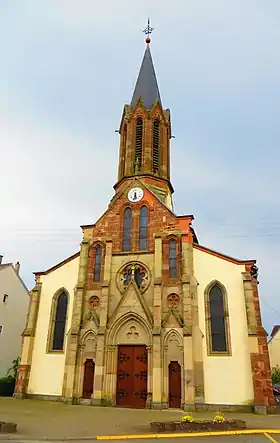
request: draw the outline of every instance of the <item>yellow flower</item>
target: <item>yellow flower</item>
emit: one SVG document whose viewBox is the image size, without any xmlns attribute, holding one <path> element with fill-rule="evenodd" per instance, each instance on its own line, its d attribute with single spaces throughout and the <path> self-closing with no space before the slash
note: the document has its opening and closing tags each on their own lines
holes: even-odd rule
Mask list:
<svg viewBox="0 0 280 443">
<path fill-rule="evenodd" d="M 216 415 L 218 416 L 215 416 L 213 420 L 214 422 L 218 422 L 221 423 L 225 421 L 225 420 L 224 416 L 220 415 Z"/>
<path fill-rule="evenodd" d="M 181 419 L 183 423 L 184 421 L 185 423 L 187 422 L 191 423 L 189 422 L 193 422 L 193 419 L 191 415 L 184 415 L 184 417 L 183 415 Z"/>
</svg>

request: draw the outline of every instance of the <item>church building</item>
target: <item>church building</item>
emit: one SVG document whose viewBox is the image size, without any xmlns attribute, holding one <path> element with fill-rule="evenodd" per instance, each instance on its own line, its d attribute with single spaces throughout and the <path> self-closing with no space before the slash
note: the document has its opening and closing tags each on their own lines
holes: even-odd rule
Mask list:
<svg viewBox="0 0 280 443">
<path fill-rule="evenodd" d="M 30 293 L 30 303 L 26 327 L 23 333 L 21 358 L 15 392 L 16 397 L 54 399 L 70 403 L 138 408 L 179 408 L 192 410 L 217 409 L 230 409 L 266 411 L 268 407 L 274 405 L 266 334 L 262 326 L 258 292 L 256 260 L 239 260 L 201 245 L 193 227 L 194 215 L 175 215 L 173 208 L 173 188 L 170 175 L 170 142 L 172 137 L 170 111 L 163 106 L 152 59 L 148 32 L 145 52 L 131 102 L 124 107 L 119 129 L 120 139 L 118 174 L 113 196 L 105 213 L 94 223 L 81 226 L 83 236 L 78 252 L 47 270 L 35 273 L 35 286 Z"/>
</svg>

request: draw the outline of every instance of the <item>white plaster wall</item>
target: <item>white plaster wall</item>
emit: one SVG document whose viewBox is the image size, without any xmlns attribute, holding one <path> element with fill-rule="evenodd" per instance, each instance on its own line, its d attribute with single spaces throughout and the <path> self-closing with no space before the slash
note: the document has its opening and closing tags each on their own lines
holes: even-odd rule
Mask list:
<svg viewBox="0 0 280 443">
<path fill-rule="evenodd" d="M 16 274 L 12 266 L 2 267 L 0 271 L 0 324 L 2 327 L 2 332 L 0 335 L 0 377 L 5 376 L 7 372 L 12 366 L 12 361 L 16 359 L 20 356 L 22 339 L 21 335 L 25 327 L 29 303 L 29 293 Z M 3 304 L 3 299 L 4 294 L 8 295 L 7 301 Z"/>
<path fill-rule="evenodd" d="M 271 368 L 275 368 L 278 365 L 280 368 L 280 329 L 271 340 L 268 344 L 268 348 L 270 361 Z"/>
<path fill-rule="evenodd" d="M 203 341 L 204 374 L 205 380 L 205 402 L 211 404 L 226 404 L 239 405 L 246 404 L 253 400 L 253 383 L 252 378 L 247 324 L 245 300 L 241 273 L 245 271 L 245 265 L 238 265 L 194 248 L 194 274 L 199 284 L 198 289 L 199 319 L 200 328 L 204 336 Z M 218 280 L 224 285 L 227 291 L 228 300 L 230 335 L 232 352 L 232 356 L 207 356 L 207 347 L 205 325 L 204 291 L 208 284 L 214 280 Z"/>
<path fill-rule="evenodd" d="M 77 283 L 79 262 L 80 257 L 77 257 L 49 274 L 41 277 L 42 289 L 39 307 L 33 354 L 29 384 L 28 389 L 28 394 L 55 395 L 61 395 L 63 382 L 65 362 L 65 350 L 63 354 L 50 354 L 46 353 L 47 340 L 50 321 L 50 315 L 52 300 L 53 296 L 57 290 L 63 287 L 69 292 L 70 298 L 68 305 L 66 331 L 66 341 L 71 322 L 73 308 L 74 290 Z"/>
</svg>

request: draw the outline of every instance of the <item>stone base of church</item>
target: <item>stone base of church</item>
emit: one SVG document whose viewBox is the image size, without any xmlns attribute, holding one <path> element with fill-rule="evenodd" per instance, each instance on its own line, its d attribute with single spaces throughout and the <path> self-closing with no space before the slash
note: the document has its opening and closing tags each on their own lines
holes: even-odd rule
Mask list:
<svg viewBox="0 0 280 443">
<path fill-rule="evenodd" d="M 273 414 L 277 413 L 275 406 L 241 405 L 228 405 L 200 403 L 194 404 L 182 404 L 181 409 L 188 412 L 203 412 L 212 411 L 216 413 L 217 411 L 227 413 L 225 412 L 246 413 L 252 413 L 260 415 Z M 68 398 L 61 396 L 37 394 L 14 394 L 14 398 L 19 399 L 35 399 L 60 402 L 62 403 L 76 405 L 98 406 L 111 407 L 117 407 L 113 400 L 108 398 L 98 399 L 85 399 L 80 397 L 76 398 Z M 166 402 L 151 402 L 146 405 L 146 409 L 161 410 L 169 409 L 169 404 Z"/>
</svg>

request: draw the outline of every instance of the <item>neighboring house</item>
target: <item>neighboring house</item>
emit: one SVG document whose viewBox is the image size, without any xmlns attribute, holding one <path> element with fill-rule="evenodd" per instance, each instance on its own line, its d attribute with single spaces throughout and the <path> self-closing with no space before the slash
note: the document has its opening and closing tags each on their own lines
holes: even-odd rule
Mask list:
<svg viewBox="0 0 280 443">
<path fill-rule="evenodd" d="M 270 361 L 271 368 L 275 368 L 278 365 L 280 368 L 280 325 L 275 325 L 272 330 L 270 338 L 268 344 L 268 346 Z"/>
<path fill-rule="evenodd" d="M 53 399 L 58 398 L 66 402 L 122 406 L 140 408 L 210 408 L 214 410 L 231 407 L 251 410 L 252 406 L 263 409 L 274 404 L 266 336 L 261 321 L 255 260 L 238 260 L 200 245 L 192 225 L 194 217 L 190 215 L 176 215 L 173 209 L 173 189 L 170 179 L 170 142 L 172 134 L 169 109 L 163 108 L 149 46 L 149 40 L 130 105 L 125 105 L 120 127 L 120 153 L 118 165 L 118 180 L 114 187 L 115 193 L 106 211 L 95 223 L 82 226 L 83 236 L 80 250 L 69 258 L 47 270 L 35 273 L 36 286 L 32 289 L 28 320 L 23 336 L 23 344 L 15 395 Z M 186 199 L 189 206 L 195 185 L 189 176 L 191 150 L 187 148 L 181 159 L 186 168 L 185 178 Z M 185 123 L 185 113 L 177 118 Z M 101 172 L 104 165 L 95 164 Z M 197 170 L 197 183 L 202 172 Z"/>
<path fill-rule="evenodd" d="M 15 266 L 11 263 L 2 264 L 2 257 L 0 254 L 0 377 L 5 376 L 12 365 L 12 362 L 20 356 L 22 339 L 21 335 L 25 327 L 29 301 L 29 292 L 19 275 L 20 264 L 17 262 Z"/>
</svg>

